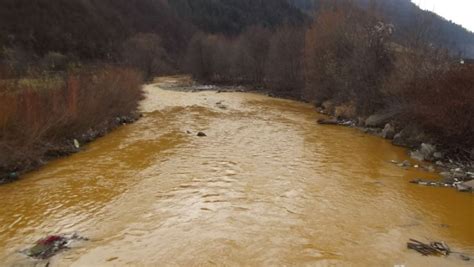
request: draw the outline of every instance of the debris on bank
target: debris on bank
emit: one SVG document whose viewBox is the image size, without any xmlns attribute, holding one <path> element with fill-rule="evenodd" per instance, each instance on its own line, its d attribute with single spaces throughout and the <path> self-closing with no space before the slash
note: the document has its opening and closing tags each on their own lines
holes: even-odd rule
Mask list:
<svg viewBox="0 0 474 267">
<path fill-rule="evenodd" d="M 451 250 L 447 244 L 443 242 L 430 242 L 429 245 L 414 239 L 410 239 L 408 243 L 407 244 L 407 248 L 410 249 L 414 250 L 425 256 L 448 256 L 451 252 Z"/>
<path fill-rule="evenodd" d="M 424 256 L 448 256 L 452 254 L 459 254 L 460 258 L 461 259 L 465 261 L 469 261 L 472 259 L 468 256 L 457 252 L 453 252 L 449 246 L 444 242 L 436 242 L 424 243 L 414 239 L 410 239 L 407 243 L 407 248 L 416 251 Z"/>
<path fill-rule="evenodd" d="M 331 101 L 326 101 L 316 108 L 318 112 L 329 117 L 317 120 L 318 124 L 325 125 L 338 125 L 352 127 L 356 128 L 366 133 L 378 136 L 390 140 L 393 145 L 404 147 L 409 149 L 409 155 L 412 159 L 425 163 L 419 164 L 412 164 L 408 161 L 400 162 L 393 161 L 391 162 L 405 169 L 412 168 L 420 168 L 430 172 L 439 172 L 444 179 L 441 181 L 432 181 L 420 179 L 411 181 L 411 183 L 420 185 L 450 187 L 456 188 L 459 192 L 474 192 L 474 171 L 474 149 L 462 149 L 461 153 L 454 153 L 453 149 L 436 143 L 434 139 L 419 126 L 412 124 L 402 124 L 397 121 L 397 114 L 401 111 L 385 111 L 366 117 L 356 117 L 356 114 L 349 107 L 341 108 Z"/>
<path fill-rule="evenodd" d="M 78 235 L 76 233 L 69 235 L 51 235 L 41 239 L 35 242 L 34 246 L 21 252 L 28 256 L 35 259 L 48 259 L 54 256 L 60 252 L 64 250 L 69 249 L 71 244 L 75 241 L 88 241 L 89 239 Z"/>
<path fill-rule="evenodd" d="M 317 122 L 318 124 L 323 125 L 334 125 L 345 126 L 350 127 L 355 126 L 355 121 L 339 118 L 331 118 L 329 119 L 319 119 Z"/>
<path fill-rule="evenodd" d="M 459 176 L 453 175 L 456 173 L 446 172 L 442 172 L 441 174 L 444 178 L 439 181 L 428 180 L 422 179 L 416 179 L 409 182 L 411 183 L 425 186 L 440 187 L 449 187 L 457 189 L 460 192 L 474 192 L 474 179 L 469 176 L 457 175 Z"/>
<path fill-rule="evenodd" d="M 453 187 L 453 185 L 448 183 L 436 181 L 430 180 L 416 179 L 411 181 L 410 182 L 410 183 L 415 184 L 426 186 L 439 187 Z"/>
</svg>

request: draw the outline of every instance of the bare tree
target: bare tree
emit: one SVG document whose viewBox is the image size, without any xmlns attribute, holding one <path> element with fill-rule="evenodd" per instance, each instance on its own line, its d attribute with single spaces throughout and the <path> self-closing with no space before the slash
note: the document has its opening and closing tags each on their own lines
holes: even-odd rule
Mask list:
<svg viewBox="0 0 474 267">
<path fill-rule="evenodd" d="M 260 26 L 252 26 L 243 33 L 240 37 L 237 46 L 236 68 L 237 72 L 243 81 L 255 84 L 263 84 L 264 82 L 266 62 L 270 45 L 271 31 Z"/>
<path fill-rule="evenodd" d="M 286 25 L 277 30 L 273 35 L 271 39 L 266 69 L 266 82 L 274 88 L 280 90 L 287 90 L 298 91 L 302 88 L 304 83 L 303 78 L 303 61 L 304 39 L 304 30 Z"/>
<path fill-rule="evenodd" d="M 131 38 L 124 43 L 122 47 L 122 57 L 125 63 L 142 71 L 147 79 L 151 79 L 153 75 L 168 73 L 173 69 L 169 63 L 171 61 L 167 58 L 166 53 L 162 46 L 161 40 L 157 34 L 140 33 Z"/>
</svg>

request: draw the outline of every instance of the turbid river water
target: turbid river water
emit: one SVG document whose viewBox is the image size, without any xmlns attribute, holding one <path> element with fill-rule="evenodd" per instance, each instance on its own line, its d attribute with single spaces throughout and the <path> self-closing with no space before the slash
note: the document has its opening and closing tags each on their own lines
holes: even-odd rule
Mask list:
<svg viewBox="0 0 474 267">
<path fill-rule="evenodd" d="M 405 170 L 393 164 L 389 160 L 406 160 L 406 152 L 377 137 L 366 135 L 355 129 L 316 125 L 318 115 L 311 105 L 249 93 L 181 92 L 160 89 L 156 84 L 145 87 L 147 97 L 142 106 L 144 117 L 135 124 L 125 126 L 85 147 L 84 151 L 69 157 L 57 160 L 11 184 L 0 186 L 0 266 L 22 265 L 27 266 L 36 263 L 18 252 L 48 234 L 76 232 L 91 239 L 51 259 L 51 266 L 223 266 L 395 266 L 472 266 L 473 262 L 463 262 L 456 253 L 449 257 L 424 257 L 405 248 L 409 238 L 445 241 L 456 251 L 474 255 L 474 196 L 445 188 L 430 188 L 408 184 L 409 180 L 417 177 L 436 178 L 434 174 L 415 169 Z M 208 137 L 196 137 L 198 131 L 204 131 Z M 160 82 L 174 82 L 172 77 Z M 220 101 L 227 109 L 216 106 Z"/>
</svg>

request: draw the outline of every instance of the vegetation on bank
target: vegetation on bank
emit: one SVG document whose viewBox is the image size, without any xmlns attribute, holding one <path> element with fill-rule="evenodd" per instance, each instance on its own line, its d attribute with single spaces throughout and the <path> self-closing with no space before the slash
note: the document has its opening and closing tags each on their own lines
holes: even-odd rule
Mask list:
<svg viewBox="0 0 474 267">
<path fill-rule="evenodd" d="M 473 119 L 474 83 L 474 68 L 460 63 L 447 49 L 433 45 L 425 35 L 427 31 L 421 25 L 419 31 L 405 38 L 402 43 L 393 41 L 396 28 L 375 12 L 362 9 L 348 2 L 332 4 L 320 9 L 310 27 L 287 25 L 272 30 L 259 26 L 251 27 L 238 36 L 230 38 L 222 35 L 196 34 L 188 47 L 188 70 L 198 79 L 210 82 L 239 84 L 244 83 L 256 86 L 265 86 L 283 95 L 292 95 L 328 108 L 328 112 L 338 117 L 360 121 L 363 127 L 365 119 L 374 114 L 386 114 L 389 122 L 400 131 L 407 127 L 417 128 L 427 137 L 421 141 L 436 143 L 465 158 L 474 157 L 474 123 Z"/>
<path fill-rule="evenodd" d="M 153 76 L 186 72 L 203 81 L 234 84 L 248 84 L 258 87 L 265 86 L 279 94 L 291 95 L 326 107 L 333 115 L 361 121 L 374 113 L 392 114 L 391 123 L 400 130 L 407 125 L 414 125 L 431 134 L 431 138 L 455 151 L 469 154 L 474 144 L 472 123 L 473 69 L 467 66 L 460 66 L 453 56 L 456 47 L 444 39 L 458 40 L 466 47 L 474 35 L 454 24 L 441 21 L 404 0 L 385 1 L 377 6 L 377 1 L 357 0 L 330 1 L 324 0 L 174 0 L 88 0 L 36 0 L 6 0 L 0 2 L 0 181 L 8 174 L 33 168 L 49 157 L 70 153 L 74 148 L 73 140 L 87 141 L 115 126 L 136 110 L 141 94 L 140 87 L 141 79 L 150 80 Z M 433 29 L 425 18 L 434 18 L 434 25 L 445 25 L 438 39 L 433 39 Z M 405 20 L 403 14 L 412 14 L 415 19 Z M 313 7 L 317 10 L 313 16 L 310 11 Z"/>
<path fill-rule="evenodd" d="M 286 21 L 298 24 L 304 23 L 308 17 L 284 0 L 263 1 L 165 0 L 66 0 L 50 1 L 6 0 L 0 2 L 0 182 L 9 176 L 16 177 L 17 173 L 34 168 L 49 158 L 70 153 L 76 150 L 73 140 L 88 141 L 114 127 L 135 112 L 141 95 L 140 86 L 142 79 L 149 80 L 154 76 L 180 72 L 185 60 L 187 44 L 195 32 L 199 30 L 224 33 L 228 35 L 237 34 L 250 25 L 260 25 L 271 28 L 281 24 Z"/>
<path fill-rule="evenodd" d="M 75 152 L 78 148 L 78 144 L 88 142 L 103 134 L 122 123 L 134 120 L 134 113 L 142 96 L 141 86 L 142 78 L 139 72 L 121 67 L 107 66 L 94 66 L 59 74 L 55 73 L 53 77 L 42 75 L 28 78 L 28 82 L 16 79 L 4 80 L 0 82 L 0 181 L 16 177 L 18 172 L 29 170 L 41 165 L 43 161 L 59 156 L 65 155 Z"/>
</svg>

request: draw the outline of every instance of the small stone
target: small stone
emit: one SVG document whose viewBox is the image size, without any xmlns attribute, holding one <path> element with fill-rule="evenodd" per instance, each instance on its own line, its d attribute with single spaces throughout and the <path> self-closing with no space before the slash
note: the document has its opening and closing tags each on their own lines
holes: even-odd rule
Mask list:
<svg viewBox="0 0 474 267">
<path fill-rule="evenodd" d="M 457 182 L 456 179 L 449 177 L 447 178 L 443 178 L 442 181 L 444 184 L 449 184 L 447 185 L 453 186 L 455 182 L 456 183 Z"/>
<path fill-rule="evenodd" d="M 436 159 L 442 159 L 444 155 L 442 154 L 444 153 L 439 152 L 435 152 L 434 154 L 433 152 L 433 157 Z"/>
<path fill-rule="evenodd" d="M 472 259 L 470 257 L 462 254 L 460 254 L 460 258 L 464 261 L 469 261 Z"/>
<path fill-rule="evenodd" d="M 78 140 L 76 139 L 73 140 L 74 144 L 74 146 L 77 150 L 78 149 L 80 148 L 80 144 Z"/>
<path fill-rule="evenodd" d="M 419 168 L 419 165 L 414 165 L 414 168 Z"/>
<path fill-rule="evenodd" d="M 15 180 L 19 178 L 19 174 L 16 172 L 12 172 L 8 174 L 8 179 L 11 180 Z"/>
<path fill-rule="evenodd" d="M 197 135 L 199 137 L 206 137 L 207 135 L 203 132 L 198 132 Z"/>
</svg>

